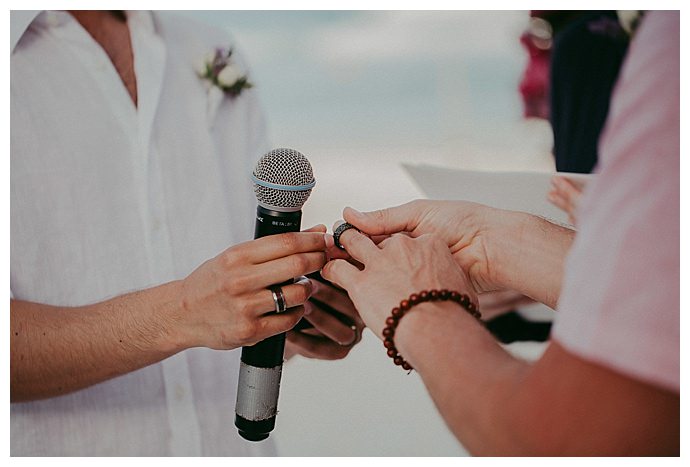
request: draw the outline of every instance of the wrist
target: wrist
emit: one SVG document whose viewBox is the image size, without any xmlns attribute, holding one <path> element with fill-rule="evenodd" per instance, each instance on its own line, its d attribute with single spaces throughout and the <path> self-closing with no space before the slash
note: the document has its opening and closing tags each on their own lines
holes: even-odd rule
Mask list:
<svg viewBox="0 0 690 467">
<path fill-rule="evenodd" d="M 502 211 L 506 213 L 504 222 L 494 229 L 492 237 L 496 255 L 489 260 L 493 270 L 494 290 L 514 290 L 554 308 L 558 300 L 563 273 L 565 258 L 574 238 L 575 231 L 555 224 L 543 218 L 528 213 Z"/>
<path fill-rule="evenodd" d="M 394 364 L 400 366 L 405 370 L 413 370 L 411 364 L 402 357 L 395 343 L 395 339 L 397 334 L 397 329 L 401 321 L 413 311 L 426 310 L 430 314 L 434 308 L 429 307 L 425 308 L 424 305 L 444 302 L 457 305 L 454 307 L 456 313 L 460 310 L 478 321 L 481 316 L 476 305 L 468 295 L 460 293 L 456 291 L 445 289 L 433 289 L 431 290 L 425 290 L 411 294 L 408 298 L 401 300 L 398 306 L 393 308 L 390 315 L 385 321 L 385 326 L 382 331 L 383 343 L 388 356 L 393 359 Z"/>
<path fill-rule="evenodd" d="M 529 225 L 529 215 L 525 213 L 499 209 L 483 205 L 476 205 L 477 209 L 472 212 L 472 216 L 466 219 L 465 226 L 473 226 L 468 229 L 470 236 L 462 240 L 459 247 L 463 248 L 471 243 L 480 247 L 467 249 L 468 254 L 463 256 L 461 265 L 468 274 L 476 291 L 483 292 L 506 288 L 505 284 L 511 282 L 513 276 L 514 264 L 520 253 L 522 231 Z"/>
<path fill-rule="evenodd" d="M 178 280 L 167 283 L 153 289 L 156 292 L 155 303 L 152 307 L 155 321 L 160 328 L 160 334 L 159 345 L 164 352 L 173 354 L 189 348 L 199 346 L 192 339 L 190 334 L 186 332 L 187 327 L 183 318 L 189 314 L 185 302 L 183 292 L 183 281 Z"/>
<path fill-rule="evenodd" d="M 458 339 L 457 330 L 481 325 L 479 321 L 456 303 L 448 301 L 430 302 L 417 305 L 413 308 L 400 320 L 395 333 L 395 343 L 401 355 L 420 373 L 424 370 L 425 362 L 434 362 L 437 356 L 435 354 L 447 350 L 445 346 L 437 344 L 443 341 L 447 331 L 453 329 L 454 339 Z"/>
<path fill-rule="evenodd" d="M 500 210 L 497 216 L 498 221 L 493 224 L 488 230 L 489 234 L 487 235 L 489 246 L 486 250 L 492 254 L 488 259 L 490 265 L 492 286 L 489 290 L 502 290 L 507 289 L 516 290 L 516 271 L 522 258 L 525 239 L 530 238 L 534 228 L 534 224 L 539 218 L 526 213 L 504 210 Z"/>
</svg>

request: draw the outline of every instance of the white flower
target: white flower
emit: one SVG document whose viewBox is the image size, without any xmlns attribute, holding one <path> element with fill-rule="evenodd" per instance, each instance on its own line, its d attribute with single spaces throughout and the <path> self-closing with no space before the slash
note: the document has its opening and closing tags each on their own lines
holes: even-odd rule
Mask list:
<svg viewBox="0 0 690 467">
<path fill-rule="evenodd" d="M 219 73 L 217 77 L 218 82 L 220 86 L 227 87 L 231 87 L 237 83 L 237 81 L 243 77 L 239 70 L 235 67 L 231 65 L 226 65 Z"/>
</svg>

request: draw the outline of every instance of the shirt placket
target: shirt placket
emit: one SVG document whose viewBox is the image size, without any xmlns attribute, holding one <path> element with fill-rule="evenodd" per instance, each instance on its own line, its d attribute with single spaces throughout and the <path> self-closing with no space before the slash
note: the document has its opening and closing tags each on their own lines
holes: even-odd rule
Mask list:
<svg viewBox="0 0 690 467">
<path fill-rule="evenodd" d="M 128 14 L 137 80 L 138 108 L 137 117 L 139 142 L 138 146 L 145 165 L 148 189 L 147 204 L 149 212 L 148 226 L 151 257 L 150 262 L 153 275 L 157 282 L 176 280 L 169 226 L 167 220 L 165 192 L 163 177 L 163 170 L 153 135 L 155 114 L 163 83 L 165 67 L 165 45 L 159 36 L 155 34 L 154 27 L 150 13 L 138 12 Z M 171 456 L 201 456 L 200 428 L 194 402 L 189 366 L 185 352 L 181 352 L 162 361 L 162 368 L 171 437 L 169 447 Z"/>
</svg>

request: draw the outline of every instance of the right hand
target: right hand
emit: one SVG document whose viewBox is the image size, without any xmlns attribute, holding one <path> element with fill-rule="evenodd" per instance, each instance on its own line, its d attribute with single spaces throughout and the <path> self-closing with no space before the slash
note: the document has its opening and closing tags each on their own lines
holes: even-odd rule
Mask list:
<svg viewBox="0 0 690 467">
<path fill-rule="evenodd" d="M 183 347 L 208 347 L 214 349 L 229 349 L 252 345 L 271 336 L 292 329 L 304 313 L 303 305 L 312 294 L 312 282 L 304 276 L 294 284 L 281 286 L 289 309 L 280 314 L 272 313 L 275 309 L 272 293 L 267 287 L 320 270 L 326 262 L 326 247 L 324 234 L 320 232 L 297 232 L 269 236 L 239 244 L 230 248 L 203 264 L 182 281 L 180 295 L 182 312 L 173 317 L 172 324 Z"/>
<path fill-rule="evenodd" d="M 518 292 L 511 290 L 498 290 L 490 292 L 486 292 L 479 295 L 479 305 L 482 315 L 482 319 L 486 321 L 527 305 L 535 303 L 532 299 Z"/>
<path fill-rule="evenodd" d="M 344 219 L 377 241 L 397 233 L 403 233 L 415 238 L 425 234 L 433 233 L 440 237 L 450 249 L 454 259 L 467 274 L 475 290 L 480 293 L 499 289 L 503 287 L 495 272 L 499 270 L 497 261 L 505 261 L 505 256 L 515 253 L 501 247 L 504 237 L 518 235 L 524 215 L 517 212 L 501 210 L 475 203 L 460 201 L 417 200 L 398 206 L 381 210 L 363 213 L 348 207 L 343 212 Z"/>
</svg>

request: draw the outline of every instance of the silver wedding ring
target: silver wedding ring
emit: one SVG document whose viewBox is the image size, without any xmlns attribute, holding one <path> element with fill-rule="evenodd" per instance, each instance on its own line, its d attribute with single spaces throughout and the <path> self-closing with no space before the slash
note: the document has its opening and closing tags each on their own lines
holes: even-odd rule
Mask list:
<svg viewBox="0 0 690 467">
<path fill-rule="evenodd" d="M 275 305 L 275 309 L 276 313 L 281 313 L 287 310 L 285 297 L 282 288 L 279 286 L 272 286 L 268 288 L 271 292 Z"/>
</svg>

